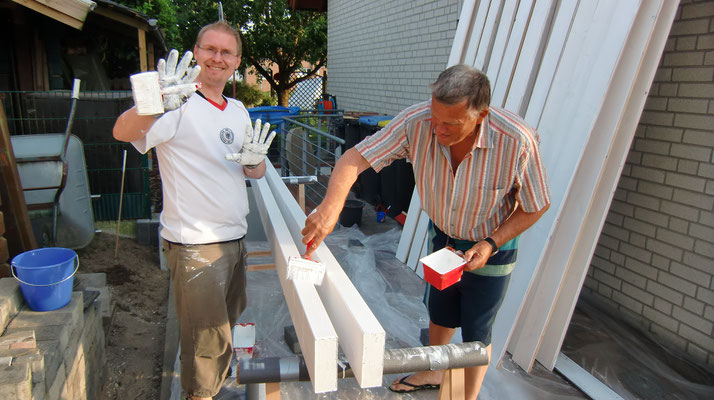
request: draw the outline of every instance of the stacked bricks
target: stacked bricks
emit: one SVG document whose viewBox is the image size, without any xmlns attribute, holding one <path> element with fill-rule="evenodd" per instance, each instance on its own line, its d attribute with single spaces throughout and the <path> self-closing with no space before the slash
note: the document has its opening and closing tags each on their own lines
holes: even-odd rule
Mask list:
<svg viewBox="0 0 714 400">
<path fill-rule="evenodd" d="M 328 11 L 328 43 L 329 75 L 327 92 L 335 96 L 339 108 L 344 110 L 376 112 L 395 115 L 410 105 L 430 99 L 431 92 L 429 86 L 446 66 L 455 33 L 462 1 L 456 0 L 433 1 L 429 0 L 367 0 L 363 1 L 331 0 Z"/>
<path fill-rule="evenodd" d="M 48 312 L 34 312 L 26 306 L 17 282 L 10 278 L 0 279 L 0 326 L 2 333 L 0 337 L 0 398 L 26 400 L 95 399 L 100 397 L 104 364 L 104 333 L 100 311 L 102 304 L 102 296 L 85 307 L 83 291 L 73 292 L 69 305 L 57 310 Z M 82 275 L 76 275 L 81 281 Z"/>
<path fill-rule="evenodd" d="M 602 300 L 631 323 L 657 336 L 660 341 L 686 355 L 688 359 L 709 368 L 714 365 L 714 1 L 683 0 L 680 4 L 625 166 L 586 279 L 584 293 Z"/>
</svg>

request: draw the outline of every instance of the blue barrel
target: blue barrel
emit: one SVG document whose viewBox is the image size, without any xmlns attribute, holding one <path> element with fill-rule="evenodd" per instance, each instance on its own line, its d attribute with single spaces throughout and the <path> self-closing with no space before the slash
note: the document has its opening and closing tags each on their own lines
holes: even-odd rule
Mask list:
<svg viewBox="0 0 714 400">
<path fill-rule="evenodd" d="M 72 249 L 54 247 L 31 250 L 20 254 L 14 257 L 11 262 L 12 275 L 18 280 L 24 297 L 30 308 L 35 311 L 52 311 L 63 307 L 70 302 L 73 285 L 73 279 L 79 265 L 78 255 Z"/>
</svg>

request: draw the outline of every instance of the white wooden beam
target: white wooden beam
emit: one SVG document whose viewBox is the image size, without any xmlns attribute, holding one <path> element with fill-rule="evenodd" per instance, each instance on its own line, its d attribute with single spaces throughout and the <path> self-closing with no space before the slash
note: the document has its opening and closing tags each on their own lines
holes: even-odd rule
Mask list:
<svg viewBox="0 0 714 400">
<path fill-rule="evenodd" d="M 529 295 L 530 301 L 525 302 L 521 317 L 513 331 L 516 342 L 511 353 L 514 361 L 528 372 L 532 366 L 552 308 L 561 286 L 582 221 L 594 183 L 577 181 L 577 173 L 585 158 L 597 150 L 591 141 L 611 137 L 612 131 L 594 131 L 595 121 L 602 111 L 608 88 L 612 85 L 614 72 L 620 59 L 625 43 L 639 7 L 637 3 L 626 3 L 610 0 L 597 3 L 594 9 L 579 9 L 573 24 L 582 30 L 582 35 L 575 40 L 568 40 L 550 95 L 543 114 L 541 135 L 547 135 L 541 153 L 547 169 L 552 172 L 549 179 L 553 193 L 551 210 L 557 211 L 542 219 L 552 226 L 550 241 L 528 235 L 528 246 L 541 244 L 541 256 L 538 263 L 527 268 L 535 272 Z M 589 165 L 587 174 L 595 171 L 594 180 L 599 176 L 599 166 Z M 570 96 L 579 92 L 578 102 L 573 102 Z M 562 148 L 570 149 L 563 153 Z"/>
<path fill-rule="evenodd" d="M 570 381 L 587 395 L 590 399 L 597 400 L 622 400 L 624 399 L 620 396 L 604 383 L 593 377 L 589 372 L 585 370 L 566 356 L 561 353 L 555 368 L 560 372 Z"/>
<path fill-rule="evenodd" d="M 617 69 L 602 111 L 593 132 L 614 132 L 614 136 L 609 140 L 601 135 L 594 135 L 575 182 L 592 183 L 593 188 L 587 212 L 584 216 L 574 216 L 584 222 L 575 242 L 558 297 L 553 307 L 536 359 L 547 368 L 552 369 L 555 365 L 570 320 L 585 277 L 625 161 L 653 79 L 678 6 L 677 2 L 643 2 Z M 583 204 L 588 199 L 569 198 L 566 203 L 570 215 L 574 214 L 573 206 Z M 642 48 L 646 49 L 643 57 Z M 574 194 L 582 193 L 576 190 Z"/>
<path fill-rule="evenodd" d="M 255 195 L 266 236 L 270 243 L 277 271 L 286 301 L 299 341 L 315 393 L 333 391 L 337 390 L 337 354 L 338 346 L 337 335 L 314 285 L 308 282 L 299 282 L 286 280 L 288 257 L 299 257 L 300 253 L 295 245 L 266 179 L 250 179 L 251 186 Z"/>
<path fill-rule="evenodd" d="M 339 343 L 361 387 L 374 387 L 382 385 L 383 360 L 386 334 L 382 327 L 326 245 L 320 244 L 313 257 L 326 265 L 326 272 L 322 284 L 316 287 L 319 295 L 339 336 Z M 306 216 L 271 164 L 267 162 L 266 180 L 277 201 L 277 205 L 287 227 L 286 233 L 290 235 L 293 242 L 298 244 L 300 250 L 304 251 L 305 247 L 301 242 L 302 236 L 301 231 L 305 224 Z"/>
<path fill-rule="evenodd" d="M 414 234 L 421 212 L 420 199 L 416 187 L 414 187 L 405 222 L 400 238 L 396 252 L 396 258 L 403 263 L 407 263 L 407 258 L 414 238 Z"/>
</svg>

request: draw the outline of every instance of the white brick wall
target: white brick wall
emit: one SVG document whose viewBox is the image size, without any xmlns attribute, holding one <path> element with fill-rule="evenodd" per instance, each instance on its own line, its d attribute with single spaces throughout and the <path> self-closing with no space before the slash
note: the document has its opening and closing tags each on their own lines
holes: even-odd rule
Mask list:
<svg viewBox="0 0 714 400">
<path fill-rule="evenodd" d="M 339 108 L 348 111 L 366 111 L 394 115 L 406 107 L 429 98 L 430 94 L 428 87 L 446 67 L 460 11 L 460 0 L 415 0 L 411 1 L 395 0 L 366 0 L 362 1 L 328 0 L 328 75 L 327 92 L 335 96 Z"/>
<path fill-rule="evenodd" d="M 590 268 L 583 290 L 606 299 L 605 303 L 618 309 L 626 319 L 651 332 L 698 363 L 714 367 L 714 213 L 714 0 L 697 1 L 682 0 L 631 149 Z"/>
</svg>

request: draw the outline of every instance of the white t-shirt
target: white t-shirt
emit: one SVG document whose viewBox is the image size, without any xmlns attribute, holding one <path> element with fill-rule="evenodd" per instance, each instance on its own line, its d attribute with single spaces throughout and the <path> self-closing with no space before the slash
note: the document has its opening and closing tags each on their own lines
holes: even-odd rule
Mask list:
<svg viewBox="0 0 714 400">
<path fill-rule="evenodd" d="M 186 244 L 203 244 L 238 239 L 247 233 L 246 217 L 249 210 L 243 167 L 235 162 L 225 160 L 225 154 L 238 152 L 243 145 L 245 129 L 251 122 L 248 112 L 241 102 L 234 99 L 227 99 L 227 105 L 223 111 L 197 93 L 178 109 L 166 113 L 156 121 L 145 137 L 131 142 L 141 154 L 156 146 L 163 189 L 163 208 L 160 220 L 163 228 L 161 236 L 169 241 Z"/>
</svg>

